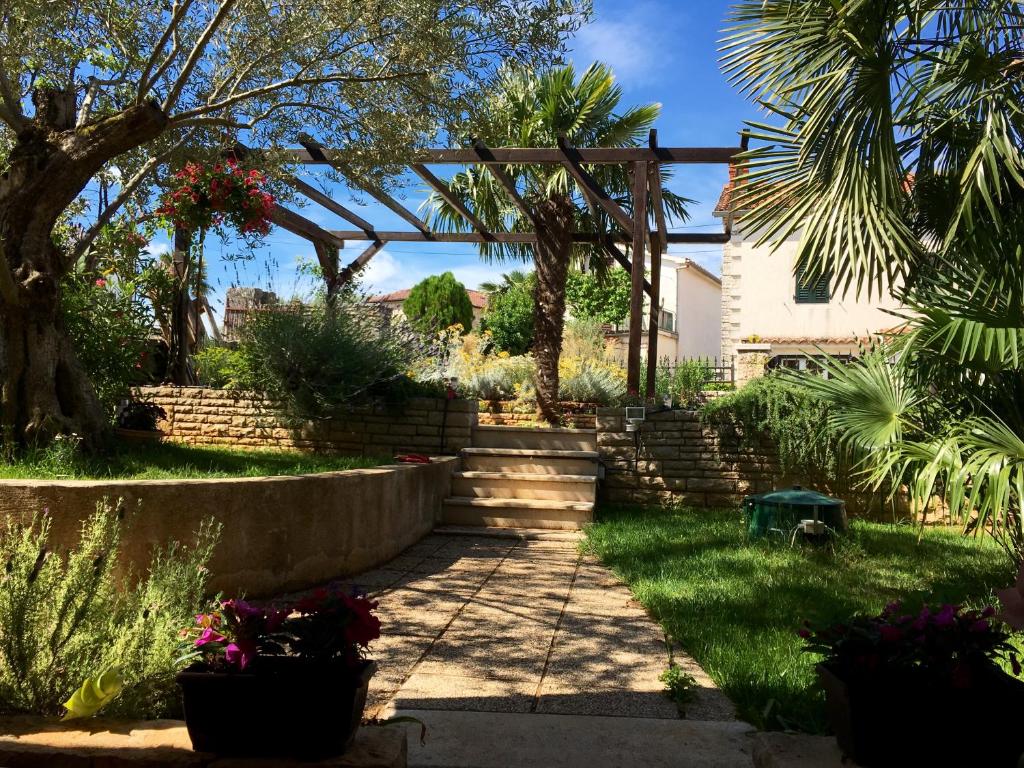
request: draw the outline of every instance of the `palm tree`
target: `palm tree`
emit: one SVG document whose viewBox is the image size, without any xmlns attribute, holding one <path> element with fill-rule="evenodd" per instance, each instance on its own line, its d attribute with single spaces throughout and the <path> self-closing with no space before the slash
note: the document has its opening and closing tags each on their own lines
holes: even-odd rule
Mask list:
<svg viewBox="0 0 1024 768">
<path fill-rule="evenodd" d="M 803 383 L 829 403 L 848 450 L 862 465 L 864 482 L 873 486 L 909 484 L 922 508 L 938 492 L 971 527 L 988 529 L 1020 560 L 1024 558 L 1021 518 L 1024 501 L 1024 180 L 1024 6 L 1010 0 L 973 0 L 955 4 L 924 0 L 887 3 L 823 0 L 746 0 L 734 6 L 724 44 L 724 67 L 736 83 L 780 118 L 772 124 L 751 124 L 753 137 L 765 142 L 744 156 L 737 207 L 746 210 L 744 225 L 772 241 L 802 231 L 796 263 L 806 262 L 810 282 L 830 274 L 838 291 L 890 291 L 903 302 L 898 331 L 885 340 L 877 353 L 850 367 L 826 361 L 829 379 L 806 377 Z"/>
<path fill-rule="evenodd" d="M 481 243 L 480 254 L 486 261 L 533 261 L 535 272 L 534 354 L 537 367 L 537 402 L 543 418 L 551 423 L 558 423 L 558 365 L 564 326 L 566 278 L 573 261 L 604 265 L 606 260 L 599 245 L 573 244 L 574 231 L 609 232 L 611 224 L 601 212 L 593 212 L 564 167 L 523 165 L 506 168 L 533 214 L 532 222 L 513 204 L 497 180 L 481 165 L 457 174 L 450 182 L 452 190 L 490 230 L 516 232 L 537 232 L 537 244 Z M 638 145 L 660 112 L 660 105 L 651 104 L 618 111 L 622 94 L 607 66 L 596 62 L 578 77 L 572 64 L 537 73 L 514 68 L 502 71 L 490 99 L 483 107 L 477 137 L 489 146 L 556 147 L 560 135 L 576 146 L 625 147 Z M 623 207 L 631 207 L 628 172 L 621 166 L 596 166 L 591 173 Z M 443 231 L 470 231 L 471 225 L 436 193 L 427 200 L 432 226 Z M 667 215 L 685 221 L 685 200 L 665 189 L 663 193 Z"/>
</svg>

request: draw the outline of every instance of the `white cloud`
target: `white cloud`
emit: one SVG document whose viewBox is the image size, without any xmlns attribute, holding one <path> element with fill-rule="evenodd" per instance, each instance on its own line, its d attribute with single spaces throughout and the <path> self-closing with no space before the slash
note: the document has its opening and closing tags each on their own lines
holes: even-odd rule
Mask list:
<svg viewBox="0 0 1024 768">
<path fill-rule="evenodd" d="M 474 289 L 484 282 L 496 280 L 502 272 L 502 267 L 480 263 L 458 264 L 446 263 L 444 257 L 437 256 L 435 263 L 424 263 L 424 257 L 430 257 L 429 252 L 420 257 L 399 256 L 385 249 L 377 254 L 369 263 L 363 273 L 363 284 L 367 291 L 374 293 L 387 293 L 402 289 L 410 288 L 428 276 L 450 270 L 457 279 L 469 288 Z"/>
<path fill-rule="evenodd" d="M 577 68 L 582 70 L 596 60 L 608 64 L 620 82 L 631 85 L 647 84 L 658 81 L 663 71 L 672 66 L 674 60 L 673 49 L 675 45 L 665 24 L 664 8 L 660 11 L 654 4 L 642 2 L 630 2 L 620 16 L 609 14 L 582 27 L 572 40 L 572 58 Z"/>
</svg>

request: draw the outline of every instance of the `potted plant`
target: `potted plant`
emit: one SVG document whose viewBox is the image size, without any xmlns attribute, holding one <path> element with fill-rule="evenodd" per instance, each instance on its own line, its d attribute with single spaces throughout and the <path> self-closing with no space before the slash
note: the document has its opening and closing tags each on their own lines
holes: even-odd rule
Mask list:
<svg viewBox="0 0 1024 768">
<path fill-rule="evenodd" d="M 843 753 L 865 767 L 924 765 L 984 765 L 990 768 L 1014 767 L 1024 750 L 1024 732 L 1019 727 L 1020 712 L 1024 711 L 1024 684 L 1002 670 L 1001 663 L 1009 664 L 1016 676 L 1021 670 L 1007 632 L 991 607 L 978 612 L 951 605 L 923 608 L 919 613 L 904 613 L 896 602 L 876 616 L 857 616 L 847 622 L 818 630 L 802 629 L 806 650 L 825 656 L 817 668 L 820 682 L 825 691 L 827 714 Z M 980 738 L 962 738 L 963 734 L 984 735 Z"/>
<path fill-rule="evenodd" d="M 197 661 L 178 674 L 177 681 L 182 691 L 185 722 L 194 750 L 228 756 L 321 759 L 342 754 L 352 742 L 362 718 L 369 682 L 377 666 L 364 658 L 369 643 L 380 636 L 380 622 L 373 613 L 376 603 L 341 589 L 322 589 L 288 607 L 260 607 L 241 600 L 229 600 L 198 616 L 196 626 L 184 632 L 191 638 Z"/>
<path fill-rule="evenodd" d="M 142 401 L 130 401 L 121 408 L 117 418 L 115 433 L 120 437 L 131 441 L 142 442 L 157 442 L 162 439 L 164 433 L 158 429 L 159 420 L 166 419 L 167 414 L 163 408 L 154 403 Z"/>
</svg>

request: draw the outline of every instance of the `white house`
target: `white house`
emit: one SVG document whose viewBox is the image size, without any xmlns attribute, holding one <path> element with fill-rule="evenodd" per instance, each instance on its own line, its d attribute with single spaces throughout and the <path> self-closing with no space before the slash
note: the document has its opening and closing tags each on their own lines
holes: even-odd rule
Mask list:
<svg viewBox="0 0 1024 768">
<path fill-rule="evenodd" d="M 697 358 L 714 360 L 722 354 L 722 284 L 718 277 L 690 259 L 681 256 L 665 255 L 662 259 L 660 292 L 659 333 L 657 357 L 673 362 Z M 616 343 L 616 348 L 624 357 L 628 344 L 628 327 L 623 323 L 609 336 Z M 650 301 L 645 295 L 643 314 L 643 335 L 642 354 L 647 355 Z"/>
<path fill-rule="evenodd" d="M 820 350 L 835 356 L 855 356 L 862 344 L 899 324 L 899 319 L 885 310 L 896 310 L 900 305 L 892 296 L 856 297 L 852 293 L 833 295 L 826 279 L 813 286 L 804 286 L 793 271 L 800 234 L 789 237 L 776 251 L 766 245 L 758 246 L 753 234 L 744 230 L 741 213 L 732 205 L 735 182 L 732 178 L 723 191 L 714 213 L 731 229 L 732 237 L 723 249 L 722 284 L 722 354 L 726 357 L 747 358 L 747 367 L 805 367 L 808 355 L 814 356 Z M 745 379 L 760 372 L 749 370 L 740 373 L 740 378 Z"/>
</svg>

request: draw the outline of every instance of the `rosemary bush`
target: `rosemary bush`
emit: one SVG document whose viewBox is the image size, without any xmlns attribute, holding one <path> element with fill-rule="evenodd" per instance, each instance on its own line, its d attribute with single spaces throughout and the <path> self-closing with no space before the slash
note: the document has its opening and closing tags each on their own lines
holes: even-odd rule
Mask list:
<svg viewBox="0 0 1024 768">
<path fill-rule="evenodd" d="M 0 712 L 54 715 L 85 680 L 117 667 L 123 678 L 123 689 L 105 712 L 126 717 L 149 718 L 174 714 L 178 703 L 173 681 L 183 655 L 178 633 L 202 607 L 207 583 L 206 565 L 219 535 L 219 527 L 209 522 L 201 525 L 190 548 L 171 542 L 155 553 L 146 575 L 123 574 L 118 567 L 118 551 L 126 514 L 103 502 L 83 524 L 79 543 L 65 554 L 50 546 L 51 520 L 47 511 L 34 516 L 27 525 L 9 521 L 0 531 L 0 562 L 5 563 L 0 592 Z"/>
<path fill-rule="evenodd" d="M 765 437 L 775 446 L 783 472 L 801 477 L 816 478 L 830 484 L 841 479 L 842 454 L 838 433 L 831 425 L 828 406 L 803 388 L 777 374 L 771 374 L 750 382 L 737 391 L 706 403 L 701 410 L 702 421 L 739 437 L 744 444 L 753 445 Z"/>
</svg>

